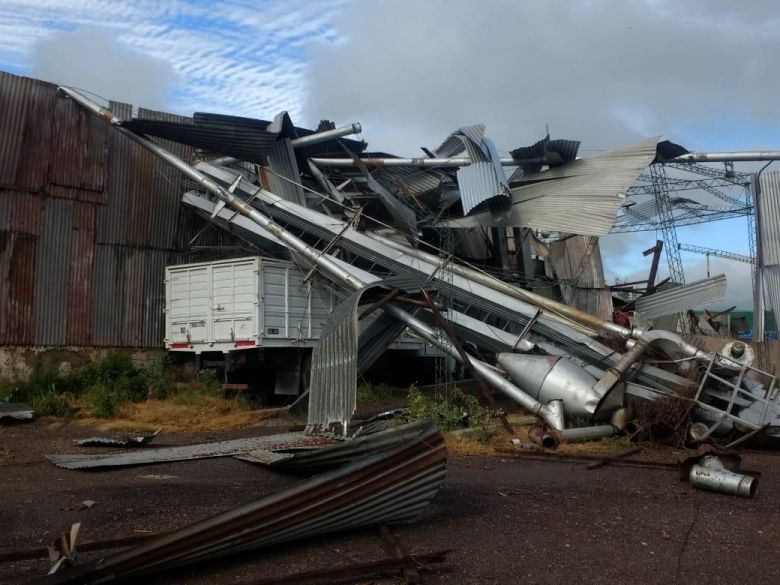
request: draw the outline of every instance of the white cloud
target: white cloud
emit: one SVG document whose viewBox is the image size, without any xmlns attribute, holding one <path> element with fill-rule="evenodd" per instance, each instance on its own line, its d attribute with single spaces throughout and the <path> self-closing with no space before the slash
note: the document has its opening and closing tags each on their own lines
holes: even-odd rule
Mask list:
<svg viewBox="0 0 780 585">
<path fill-rule="evenodd" d="M 177 0 L 163 2 L 144 0 L 130 3 L 107 0 L 88 0 L 76 3 L 65 0 L 10 0 L 0 13 L 0 63 L 14 70 L 59 80 L 84 79 L 94 86 L 85 88 L 122 101 L 135 101 L 134 106 L 159 107 L 185 114 L 198 110 L 268 118 L 285 109 L 298 119 L 308 86 L 305 76 L 306 46 L 315 38 L 324 44 L 341 41 L 333 25 L 347 0 L 319 0 L 296 3 L 278 0 L 259 3 L 237 0 L 228 0 L 206 3 Z M 122 76 L 128 65 L 136 66 L 136 77 L 142 62 L 153 86 L 148 95 Z M 58 59 L 57 51 L 46 53 L 46 47 L 62 49 L 64 53 L 83 45 L 86 52 L 70 53 L 72 58 Z M 161 94 L 156 88 L 166 86 L 172 91 L 164 104 L 160 104 Z M 95 29 L 105 31 L 89 43 Z M 92 82 L 87 75 L 89 68 L 96 74 Z"/>
</svg>

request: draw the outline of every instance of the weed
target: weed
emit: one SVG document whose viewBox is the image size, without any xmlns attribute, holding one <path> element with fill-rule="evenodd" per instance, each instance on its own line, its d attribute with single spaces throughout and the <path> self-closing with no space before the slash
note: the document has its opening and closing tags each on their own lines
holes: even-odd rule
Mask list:
<svg viewBox="0 0 780 585">
<path fill-rule="evenodd" d="M 426 418 L 432 420 L 440 431 L 445 432 L 455 430 L 467 426 L 475 430 L 477 440 L 482 441 L 486 440 L 491 434 L 489 427 L 490 419 L 501 414 L 497 411 L 492 411 L 481 405 L 476 397 L 465 393 L 459 389 L 455 389 L 452 400 L 436 399 L 431 399 L 425 396 L 414 384 L 410 389 L 408 395 L 408 404 L 405 419 L 408 421 Z"/>
<path fill-rule="evenodd" d="M 621 435 L 617 436 L 613 436 L 605 437 L 601 439 L 601 443 L 605 446 L 611 449 L 616 450 L 625 450 L 629 449 L 634 446 L 632 442 L 630 437 L 626 435 Z"/>
<path fill-rule="evenodd" d="M 143 369 L 143 375 L 147 390 L 147 395 L 149 398 L 162 399 L 166 398 L 170 393 L 173 387 L 173 378 L 171 370 L 171 363 L 168 354 L 163 354 L 151 364 Z"/>
<path fill-rule="evenodd" d="M 222 385 L 213 370 L 199 370 L 197 378 L 198 384 L 202 393 L 215 397 L 221 397 L 223 393 L 222 390 Z"/>
<path fill-rule="evenodd" d="M 357 402 L 362 405 L 375 403 L 390 399 L 398 395 L 402 390 L 387 384 L 376 384 L 369 383 L 360 385 L 357 389 Z"/>
</svg>

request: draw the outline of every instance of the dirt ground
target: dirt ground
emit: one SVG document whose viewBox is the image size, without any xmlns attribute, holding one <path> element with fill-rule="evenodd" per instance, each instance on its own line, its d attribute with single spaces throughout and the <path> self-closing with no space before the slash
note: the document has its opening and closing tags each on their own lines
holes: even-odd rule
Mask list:
<svg viewBox="0 0 780 585">
<path fill-rule="evenodd" d="M 762 473 L 757 498 L 750 500 L 693 490 L 672 471 L 611 465 L 592 471 L 579 461 L 544 461 L 492 456 L 452 456 L 446 485 L 415 523 L 393 527 L 402 545 L 413 553 L 455 549 L 439 572 L 425 576 L 428 584 L 569 583 L 779 583 L 780 575 L 780 456 L 769 453 L 746 453 L 742 468 Z M 71 440 L 96 434 L 80 425 L 53 425 L 41 419 L 30 424 L 0 427 L 0 551 L 45 546 L 74 522 L 82 522 L 81 540 L 87 541 L 170 530 L 280 490 L 298 480 L 230 458 L 182 462 L 98 472 L 69 471 L 56 468 L 43 458 L 47 454 L 80 451 Z M 357 561 L 372 561 L 387 555 L 375 528 L 359 531 L 325 536 L 169 574 L 146 582 L 186 584 L 228 583 L 249 584 L 259 579 Z M 269 425 L 224 433 L 161 434 L 157 446 L 254 435 L 280 430 Z M 0 564 L 0 583 L 22 583 L 47 571 L 48 560 Z M 78 510 L 80 502 L 94 499 L 94 507 Z"/>
</svg>

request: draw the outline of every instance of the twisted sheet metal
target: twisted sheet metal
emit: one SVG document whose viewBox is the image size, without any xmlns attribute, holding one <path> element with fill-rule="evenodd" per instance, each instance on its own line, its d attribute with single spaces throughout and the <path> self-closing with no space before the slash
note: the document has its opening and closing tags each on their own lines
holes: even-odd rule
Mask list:
<svg viewBox="0 0 780 585">
<path fill-rule="evenodd" d="M 516 179 L 521 185 L 512 189 L 512 208 L 507 220 L 496 222 L 486 211 L 471 216 L 443 221 L 440 225 L 452 227 L 470 227 L 499 225 L 545 229 L 585 235 L 602 235 L 609 232 L 628 188 L 653 159 L 656 151 L 657 138 L 651 138 L 635 145 L 604 153 L 544 171 L 523 176 Z"/>
<path fill-rule="evenodd" d="M 319 433 L 332 430 L 346 434 L 348 423 L 356 407 L 356 396 L 358 365 L 359 335 L 357 308 L 364 293 L 373 288 L 383 286 L 390 289 L 399 288 L 409 289 L 417 287 L 426 282 L 425 276 L 412 274 L 375 282 L 349 295 L 335 308 L 323 330 L 318 343 L 312 352 L 307 433 Z M 385 336 L 381 339 L 389 344 L 397 334 L 393 337 Z"/>
<path fill-rule="evenodd" d="M 307 204 L 303 190 L 300 186 L 301 178 L 294 151 L 289 139 L 284 138 L 278 141 L 267 154 L 267 161 L 268 167 L 272 172 L 264 173 L 262 168 L 263 183 L 268 185 L 268 189 L 287 200 L 303 205 Z"/>
<path fill-rule="evenodd" d="M 472 209 L 496 196 L 505 196 L 499 179 L 496 175 L 494 165 L 490 161 L 474 162 L 470 165 L 457 169 L 457 179 L 460 191 L 464 215 L 468 214 Z"/>
<path fill-rule="evenodd" d="M 122 125 L 134 132 L 162 138 L 209 151 L 236 157 L 240 160 L 255 162 L 262 162 L 264 156 L 268 154 L 275 146 L 279 133 L 268 130 L 269 121 L 233 116 L 196 112 L 193 117 L 194 124 L 139 118 L 125 121 Z"/>
<path fill-rule="evenodd" d="M 392 186 L 393 190 L 406 196 L 415 197 L 437 189 L 441 186 L 445 176 L 441 173 L 434 170 L 419 169 L 411 167 L 379 167 L 373 171 L 375 178 L 381 182 L 385 183 Z"/>
<path fill-rule="evenodd" d="M 333 443 L 331 439 L 320 437 L 311 437 L 299 432 L 291 432 L 279 434 L 191 445 L 106 454 L 74 454 L 52 455 L 48 457 L 56 466 L 71 470 L 82 469 L 99 469 L 197 459 L 232 456 L 259 449 L 278 450 L 299 447 L 315 447 Z"/>
<path fill-rule="evenodd" d="M 353 459 L 351 463 L 315 477 L 283 491 L 225 512 L 170 533 L 152 539 L 128 550 L 34 580 L 40 584 L 91 584 L 134 579 L 165 570 L 241 552 L 332 532 L 385 523 L 411 520 L 427 505 L 440 489 L 446 475 L 447 452 L 443 438 L 430 421 L 421 421 L 402 430 L 409 438 L 397 444 L 391 440 L 386 448 L 378 446 Z M 377 433 L 373 439 L 383 440 L 384 433 Z"/>
<path fill-rule="evenodd" d="M 719 300 L 725 295 L 727 285 L 726 276 L 722 274 L 673 288 L 637 299 L 635 307 L 644 317 L 651 319 L 690 309 Z"/>
</svg>

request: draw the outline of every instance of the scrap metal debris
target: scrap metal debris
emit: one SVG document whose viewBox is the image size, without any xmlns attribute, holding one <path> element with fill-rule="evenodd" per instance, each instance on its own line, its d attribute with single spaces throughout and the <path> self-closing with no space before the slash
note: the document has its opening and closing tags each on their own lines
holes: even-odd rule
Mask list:
<svg viewBox="0 0 780 585">
<path fill-rule="evenodd" d="M 175 447 L 139 450 L 114 454 L 96 454 L 92 455 L 76 454 L 53 455 L 47 456 L 56 466 L 68 469 L 99 469 L 218 457 L 229 457 L 261 449 L 274 450 L 281 450 L 298 447 L 307 447 L 314 448 L 332 444 L 335 440 L 323 437 L 309 436 L 299 432 L 291 432 L 272 435 Z"/>
<path fill-rule="evenodd" d="M 611 296 L 604 285 L 596 236 L 609 232 L 632 184 L 669 155 L 669 146 L 656 138 L 587 158 L 577 159 L 578 142 L 548 140 L 510 151 L 511 157 L 499 157 L 482 123 L 459 127 L 437 148 L 416 159 L 366 151 L 366 145 L 342 138 L 359 130 L 357 125 L 306 130 L 295 127 L 285 112 L 270 122 L 199 113 L 188 127 L 145 120 L 123 120 L 71 88 L 59 89 L 122 134 L 182 172 L 195 186 L 181 199 L 206 219 L 241 236 L 261 250 L 285 255 L 330 282 L 345 300 L 335 311 L 313 355 L 307 432 L 313 435 L 331 432 L 345 438 L 353 414 L 361 349 L 375 357 L 392 337 L 375 335 L 362 344 L 358 310 L 362 294 L 372 287 L 385 288 L 381 302 L 372 306 L 386 331 L 396 335 L 406 329 L 457 362 L 467 362 L 478 378 L 542 420 L 550 430 L 546 440 L 587 440 L 625 430 L 611 422 L 614 414 L 632 403 L 678 397 L 688 402 L 691 421 L 707 424 L 703 439 L 750 434 L 780 438 L 780 398 L 775 376 L 757 368 L 752 354 L 734 343 L 711 352 L 689 342 L 672 330 L 642 328 L 625 317 L 611 322 Z M 665 312 L 723 295 L 725 278 L 715 278 L 649 295 L 636 304 L 659 319 Z M 519 281 L 510 279 L 506 260 L 494 255 L 464 258 L 463 250 L 504 249 L 510 230 L 527 269 L 533 256 L 543 259 L 544 274 L 558 289 L 544 295 L 533 285 L 539 275 L 530 268 Z M 176 140 L 218 155 L 216 159 L 191 165 L 145 137 L 143 133 Z M 420 279 L 437 297 L 431 302 L 448 306 L 437 315 L 430 304 L 414 305 L 392 292 Z M 477 350 L 466 357 L 455 349 L 446 331 L 454 331 Z M 256 460 L 273 459 L 263 444 L 231 451 L 231 455 L 256 451 Z M 503 264 L 497 275 L 484 269 L 491 260 Z M 445 230 L 453 238 L 453 247 L 441 248 Z M 591 426 L 564 428 L 574 420 Z M 699 390 L 689 396 L 693 378 Z M 238 146 L 224 137 L 240 137 Z"/>
<path fill-rule="evenodd" d="M 90 437 L 90 438 L 74 440 L 77 445 L 88 447 L 128 447 L 148 445 L 151 441 L 159 435 L 162 429 L 160 428 L 155 431 L 151 434 L 135 436 L 128 436 L 124 439 L 116 439 L 108 437 Z"/>
<path fill-rule="evenodd" d="M 34 416 L 34 411 L 29 405 L 22 403 L 6 403 L 0 402 L 0 422 L 21 422 L 33 420 Z"/>
<path fill-rule="evenodd" d="M 80 565 L 66 567 L 56 573 L 33 581 L 40 584 L 91 584 L 136 579 L 166 570 L 241 552 L 346 529 L 412 520 L 427 505 L 440 489 L 447 472 L 447 452 L 443 437 L 430 421 L 420 421 L 395 430 L 375 434 L 375 444 L 385 444 L 387 448 L 376 448 L 357 456 L 349 463 L 337 467 L 285 490 L 155 538 L 122 552 Z M 399 435 L 405 438 L 400 443 L 396 440 Z"/>
</svg>

